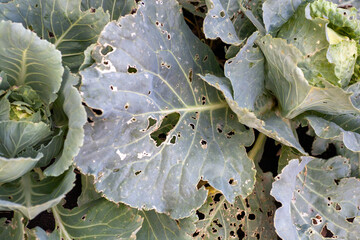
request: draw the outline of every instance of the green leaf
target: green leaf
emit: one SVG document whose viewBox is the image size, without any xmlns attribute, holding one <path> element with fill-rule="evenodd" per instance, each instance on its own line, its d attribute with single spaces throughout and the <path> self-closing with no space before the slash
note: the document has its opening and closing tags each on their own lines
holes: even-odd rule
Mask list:
<svg viewBox="0 0 360 240">
<path fill-rule="evenodd" d="M 359 110 L 352 103 L 350 97 L 351 93 L 345 91 L 326 82 L 323 82 L 324 87 L 320 87 L 310 86 L 303 73 L 297 65 L 303 60 L 302 54 L 294 45 L 286 43 L 286 40 L 278 38 L 273 38 L 268 34 L 256 42 L 260 47 L 266 59 L 267 64 L 266 83 L 266 88 L 270 90 L 276 96 L 282 110 L 282 115 L 287 118 L 292 118 L 300 114 L 305 111 L 314 110 L 324 113 L 332 114 L 359 113 Z"/>
<path fill-rule="evenodd" d="M 0 210 L 15 210 L 20 212 L 29 219 L 32 219 L 41 212 L 58 204 L 65 195 L 65 194 L 71 190 L 74 185 L 75 175 L 72 168 L 59 177 L 48 177 L 40 181 L 37 173 L 31 172 L 12 182 L 1 185 L 0 192 Z"/>
<path fill-rule="evenodd" d="M 9 158 L 5 158 L 0 156 L 0 183 L 9 182 L 10 182 L 22 176 L 33 168 L 42 157 L 44 155 L 40 153 L 35 157 L 34 158 L 30 157 L 25 157 Z"/>
<path fill-rule="evenodd" d="M 240 45 L 246 37 L 250 36 L 256 29 L 255 27 L 247 17 L 244 17 L 239 4 L 240 4 L 238 0 L 210 0 L 206 1 L 208 11 L 204 20 L 203 29 L 206 38 L 214 39 L 219 38 L 224 42 L 228 44 Z M 244 1 L 251 7 L 251 11 L 247 10 L 253 14 L 255 18 L 259 19 L 261 15 L 261 1 Z"/>
<path fill-rule="evenodd" d="M 136 5 L 135 0 L 106 0 L 108 1 L 100 0 L 82 0 L 81 4 L 81 8 L 84 12 L 85 11 L 92 8 L 93 9 L 98 9 L 100 6 L 106 13 L 107 11 L 110 15 L 110 20 L 118 20 L 119 16 L 124 16 L 132 12 L 132 10 L 136 8 Z"/>
<path fill-rule="evenodd" d="M 273 216 L 276 209 L 274 200 L 270 195 L 271 184 L 273 178 L 271 173 L 262 173 L 257 175 L 257 181 L 255 185 L 254 192 L 245 199 L 238 196 L 233 204 L 229 203 L 222 195 L 218 200 L 217 195 L 208 197 L 207 201 L 198 211 L 204 215 L 204 219 L 196 221 L 196 224 L 198 236 L 204 236 L 203 239 L 235 239 L 237 235 L 237 230 L 240 228 L 244 235 L 246 240 L 253 239 L 276 239 L 276 234 L 274 230 Z"/>
<path fill-rule="evenodd" d="M 61 53 L 55 49 L 55 46 L 44 40 L 42 40 L 29 30 L 27 30 L 20 24 L 7 21 L 0 21 L 0 32 L 4 33 L 0 37 L 0 42 L 1 46 L 0 51 L 0 70 L 4 71 L 7 75 L 7 81 L 12 85 L 22 86 L 23 85 L 27 85 L 36 91 L 45 103 L 48 104 L 55 100 L 61 83 L 61 77 L 63 73 L 63 68 L 61 64 Z M 0 12 L 2 11 L 2 7 L 0 4 Z"/>
<path fill-rule="evenodd" d="M 300 5 L 309 2 L 314 1 L 312 0 L 266 0 L 263 5 L 263 18 L 266 30 L 268 33 L 275 34 L 280 28 L 280 27 L 290 19 Z"/>
<path fill-rule="evenodd" d="M 24 226 L 23 221 L 22 223 L 23 218 L 21 214 L 17 212 L 14 212 L 14 216 L 9 223 L 7 220 L 3 218 L 0 219 L 0 239 L 22 240 L 24 239 Z"/>
<path fill-rule="evenodd" d="M 283 240 L 292 239 L 323 239 L 327 237 L 342 239 L 357 239 L 360 233 L 360 214 L 359 210 L 360 204 L 358 197 L 360 193 L 360 183 L 359 179 L 353 178 L 349 178 L 350 172 L 350 165 L 347 159 L 340 157 L 335 157 L 328 160 L 324 160 L 307 157 L 302 157 L 301 163 L 296 159 L 291 161 L 275 179 L 271 193 L 282 205 L 275 213 L 275 227 L 278 234 Z"/>
<path fill-rule="evenodd" d="M 285 145 L 281 145 L 281 150 L 278 162 L 278 167 L 277 172 L 280 173 L 285 166 L 288 165 L 289 161 L 293 159 L 299 158 L 304 155 L 300 153 L 293 148 L 290 147 Z"/>
<path fill-rule="evenodd" d="M 58 99 L 54 103 L 55 106 L 53 110 L 54 112 L 58 112 L 62 111 L 65 113 L 67 120 L 67 130 L 65 139 L 63 145 L 62 152 L 57 158 L 54 164 L 48 167 L 44 172 L 45 175 L 50 176 L 57 176 L 61 174 L 69 168 L 73 162 L 73 158 L 78 154 L 79 150 L 83 143 L 84 133 L 83 127 L 87 120 L 86 112 L 82 104 L 82 100 L 78 90 L 73 86 L 78 84 L 79 79 L 73 75 L 66 69 L 63 78 L 63 80 Z"/>
<path fill-rule="evenodd" d="M 101 198 L 101 194 L 97 192 L 96 191 L 94 184 L 94 177 L 91 175 L 89 176 L 81 174 L 81 193 L 77 201 L 78 206 L 80 207 L 85 204 L 91 201 L 97 200 L 97 199 Z"/>
<path fill-rule="evenodd" d="M 253 141 L 253 131 L 240 124 L 223 99 L 220 92 L 209 86 L 199 78 L 198 74 L 221 73 L 216 60 L 210 49 L 194 36 L 184 21 L 177 3 L 172 1 L 159 1 L 154 4 L 141 3 L 137 14 L 120 18 L 118 23 L 112 22 L 107 25 L 99 39 L 99 45 L 93 54 L 96 59 L 96 65 L 81 72 L 83 79 L 81 90 L 86 103 L 96 113 L 89 117 L 93 122 L 86 125 L 84 145 L 75 161 L 83 173 L 95 175 L 96 189 L 103 192 L 107 199 L 117 202 L 123 202 L 137 208 L 154 209 L 159 212 L 170 214 L 174 218 L 182 218 L 190 215 L 193 210 L 201 206 L 206 198 L 206 190 L 195 188 L 201 177 L 223 193 L 232 203 L 237 195 L 247 196 L 253 189 L 255 173 L 252 162 L 246 155 L 244 146 L 249 146 Z M 180 115 L 178 123 L 166 134 L 166 139 L 158 148 L 151 136 L 161 125 L 164 118 L 175 113 Z M 109 45 L 114 51 L 103 56 L 99 53 Z M 237 181 L 237 185 L 233 186 L 228 183 L 231 178 Z"/>
<path fill-rule="evenodd" d="M 240 122 L 250 127 L 254 128 L 272 138 L 286 145 L 296 148 L 301 152 L 305 153 L 298 141 L 295 131 L 293 131 L 289 121 L 276 114 L 273 109 L 274 101 L 267 92 L 264 85 L 264 57 L 259 48 L 254 48 L 253 45 L 259 34 L 256 31 L 248 40 L 246 44 L 234 58 L 228 60 L 225 65 L 225 77 L 222 78 L 211 75 L 207 75 L 201 78 L 219 90 L 222 91 L 230 107 L 237 115 Z"/>
<path fill-rule="evenodd" d="M 139 215 L 143 217 L 144 219 L 142 226 L 138 233 L 136 235 L 136 239 L 144 239 L 155 240 L 159 239 L 164 240 L 170 240 L 174 239 L 179 240 L 187 240 L 194 239 L 190 236 L 195 232 L 195 227 L 194 223 L 196 218 L 194 215 L 190 217 L 184 219 L 176 220 L 176 221 L 172 219 L 168 216 L 164 214 L 160 214 L 154 211 L 139 211 Z"/>
<path fill-rule="evenodd" d="M 325 116 L 327 115 L 322 116 L 311 115 L 303 117 L 306 119 L 314 130 L 317 136 L 326 139 L 333 139 L 343 141 L 346 147 L 351 150 L 355 152 L 360 152 L 360 132 L 359 128 L 360 120 L 360 115 L 349 115 Z"/>
<path fill-rule="evenodd" d="M 303 60 L 299 62 L 299 66 L 304 73 L 305 77 L 311 85 L 318 86 L 323 86 L 322 82 L 327 81 L 336 86 L 343 87 L 348 85 L 354 72 L 354 67 L 357 56 L 357 49 L 355 41 L 338 34 L 328 27 L 329 20 L 322 18 L 312 18 L 310 15 L 312 4 L 299 7 L 294 16 L 281 27 L 277 37 L 286 39 L 288 44 L 294 45 L 305 56 Z"/>
<path fill-rule="evenodd" d="M 205 2 L 207 3 L 208 11 L 204 20 L 204 24 L 203 29 L 206 38 L 215 39 L 219 37 L 224 42 L 228 44 L 240 45 L 243 41 L 238 38 L 234 25 L 230 19 L 235 15 L 240 8 L 237 0 L 209 0 Z"/>
<path fill-rule="evenodd" d="M 205 0 L 177 0 L 182 7 L 193 14 L 193 15 L 198 16 L 203 18 L 205 17 L 206 5 Z"/>
<path fill-rule="evenodd" d="M 51 135 L 52 132 L 50 131 L 49 126 L 42 122 L 37 123 L 29 122 L 6 121 L 2 121 L 0 124 L 0 156 L 11 158 L 16 157 L 19 153 L 27 148 L 32 147 L 39 143 Z"/>
<path fill-rule="evenodd" d="M 77 70 L 83 61 L 84 57 L 83 53 L 86 48 L 93 43 L 95 43 L 100 32 L 109 20 L 109 14 L 107 14 L 100 8 L 94 10 L 90 9 L 86 11 L 81 11 L 81 0 L 37 0 L 33 1 L 21 0 L 15 0 L 8 3 L 0 5 L 0 19 L 9 20 L 22 23 L 26 27 L 36 32 L 38 36 L 51 42 L 62 54 L 62 62 L 73 71 Z M 53 61 L 46 58 L 47 65 Z M 19 36 L 23 39 L 22 34 L 16 35 Z M 58 86 L 60 88 L 60 81 Z"/>
<path fill-rule="evenodd" d="M 36 152 L 42 153 L 43 157 L 37 162 L 36 167 L 44 167 L 48 166 L 51 161 L 59 154 L 63 146 L 64 138 L 64 130 L 60 130 L 59 129 L 58 134 L 54 134 L 51 139 L 47 144 L 42 144 L 38 151 Z"/>
<path fill-rule="evenodd" d="M 343 143 L 337 142 L 336 141 L 335 145 L 337 152 L 337 153 L 346 158 L 349 159 L 351 167 L 351 177 L 355 177 L 359 178 L 360 176 L 360 152 L 354 152 L 346 148 Z"/>
<path fill-rule="evenodd" d="M 116 204 L 103 198 L 101 198 L 80 206 L 82 207 L 77 207 L 70 210 L 62 207 L 61 204 L 52 208 L 52 212 L 54 216 L 57 226 L 56 230 L 61 239 L 93 239 L 97 238 L 104 239 L 130 239 L 130 237 L 134 238 L 135 234 L 141 226 L 143 219 L 137 214 L 137 210 L 131 208 L 123 204 Z"/>
<path fill-rule="evenodd" d="M 323 0 L 318 0 L 310 4 L 311 12 L 312 17 L 325 18 L 329 20 L 329 26 L 337 32 L 343 35 L 349 36 L 350 38 L 359 40 L 360 36 L 360 22 L 358 19 L 357 12 L 356 8 L 350 8 L 348 9 L 340 8 L 335 4 L 331 2 Z"/>
<path fill-rule="evenodd" d="M 10 110 L 10 104 L 8 100 L 6 99 L 8 98 L 2 97 L 0 100 L 0 121 L 7 120 L 9 120 L 10 114 L 9 116 Z"/>
</svg>

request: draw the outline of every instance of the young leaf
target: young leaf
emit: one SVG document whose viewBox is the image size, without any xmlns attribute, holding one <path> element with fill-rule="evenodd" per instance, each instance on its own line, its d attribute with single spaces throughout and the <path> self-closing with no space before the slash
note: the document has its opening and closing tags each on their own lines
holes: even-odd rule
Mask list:
<svg viewBox="0 0 360 240">
<path fill-rule="evenodd" d="M 360 110 L 353 105 L 350 97 L 351 93 L 347 92 L 342 89 L 324 81 L 324 87 L 317 87 L 311 86 L 305 78 L 302 70 L 298 67 L 298 63 L 302 62 L 304 57 L 300 51 L 294 45 L 286 43 L 286 40 L 279 38 L 272 38 L 269 34 L 255 41 L 260 47 L 266 59 L 268 68 L 266 75 L 266 88 L 272 91 L 278 100 L 282 110 L 282 115 L 288 118 L 292 118 L 308 110 L 315 110 L 323 113 L 332 114 L 359 113 Z"/>
<path fill-rule="evenodd" d="M 237 195 L 247 196 L 252 190 L 255 176 L 254 165 L 246 155 L 244 146 L 249 146 L 253 141 L 253 132 L 239 123 L 218 91 L 208 85 L 199 78 L 197 74 L 219 73 L 220 69 L 210 49 L 194 36 L 184 21 L 177 3 L 172 1 L 158 1 L 153 4 L 142 1 L 136 15 L 130 15 L 108 24 L 103 31 L 99 39 L 99 45 L 93 52 L 97 64 L 81 72 L 83 83 L 81 90 L 86 103 L 94 112 L 91 122 L 85 128 L 86 134 L 84 146 L 75 161 L 84 173 L 95 175 L 96 189 L 104 193 L 107 198 L 117 202 L 123 202 L 137 208 L 154 209 L 161 213 L 170 213 L 172 218 L 179 218 L 191 215 L 192 211 L 202 205 L 206 197 L 206 191 L 195 189 L 201 177 L 223 193 L 232 203 Z M 179 120 L 167 134 L 163 134 L 163 141 L 159 146 L 151 136 L 172 113 L 178 115 Z M 109 46 L 115 50 L 105 55 L 101 54 L 102 50 Z M 231 178 L 237 181 L 237 186 L 228 184 Z"/>
<path fill-rule="evenodd" d="M 73 169 L 70 169 L 59 177 L 48 177 L 40 181 L 37 173 L 31 172 L 24 175 L 20 178 L 12 182 L 3 184 L 0 189 L 0 210 L 16 210 L 20 212 L 29 219 L 33 218 L 41 212 L 59 203 L 66 193 L 70 191 L 74 185 L 72 184 L 75 180 L 75 174 L 73 173 Z"/>
<path fill-rule="evenodd" d="M 37 92 L 42 99 L 47 104 L 49 104 L 55 100 L 62 81 L 63 68 L 61 64 L 61 53 L 55 49 L 55 46 L 44 40 L 42 40 L 29 30 L 27 30 L 20 24 L 7 21 L 0 21 L 0 32 L 3 33 L 0 37 L 0 43 L 2 47 L 0 49 L 0 69 L 6 73 L 7 79 L 11 86 L 16 85 L 16 86 L 27 85 Z M 0 13 L 2 9 L 0 6 Z"/>
<path fill-rule="evenodd" d="M 63 112 L 65 119 L 66 125 L 68 129 L 66 133 L 66 137 L 63 144 L 62 152 L 57 158 L 56 162 L 45 169 L 44 174 L 48 176 L 58 176 L 61 174 L 71 166 L 73 162 L 73 158 L 78 154 L 79 150 L 83 143 L 84 133 L 83 127 L 87 120 L 86 112 L 82 104 L 82 100 L 78 90 L 73 86 L 78 84 L 79 79 L 70 73 L 68 69 L 65 69 L 62 84 L 58 94 L 59 96 L 54 103 L 53 112 L 58 114 Z M 53 147 L 59 147 L 58 145 Z"/>
<path fill-rule="evenodd" d="M 77 70 L 83 61 L 84 57 L 83 53 L 86 48 L 97 40 L 98 35 L 105 25 L 110 20 L 109 15 L 104 12 L 102 8 L 94 9 L 90 9 L 86 11 L 80 11 L 81 0 L 47 0 L 43 1 L 39 0 L 32 1 L 22 0 L 15 0 L 8 3 L 0 4 L 0 19 L 9 20 L 22 23 L 26 27 L 33 30 L 40 37 L 49 41 L 54 44 L 57 49 L 61 51 L 63 63 L 73 71 Z M 49 59 L 48 64 L 53 63 Z"/>
<path fill-rule="evenodd" d="M 222 78 L 211 75 L 207 75 L 201 78 L 211 85 L 222 91 L 230 107 L 237 115 L 240 122 L 250 127 L 254 128 L 272 138 L 284 144 L 295 148 L 304 153 L 290 124 L 287 120 L 276 114 L 273 108 L 275 103 L 265 88 L 264 57 L 259 48 L 254 48 L 254 43 L 259 35 L 257 31 L 250 37 L 245 45 L 237 55 L 233 58 L 228 60 L 225 65 L 225 77 Z"/>
<path fill-rule="evenodd" d="M 291 161 L 275 179 L 271 193 L 282 205 L 275 213 L 275 227 L 278 234 L 283 240 L 292 239 L 323 239 L 326 237 L 342 239 L 357 239 L 360 233 L 360 226 L 359 215 L 360 203 L 358 197 L 360 193 L 360 181 L 356 178 L 349 178 L 350 172 L 350 165 L 347 159 L 340 157 L 335 157 L 328 160 L 324 160 L 307 157 L 302 157 L 301 164 L 297 159 Z"/>
</svg>

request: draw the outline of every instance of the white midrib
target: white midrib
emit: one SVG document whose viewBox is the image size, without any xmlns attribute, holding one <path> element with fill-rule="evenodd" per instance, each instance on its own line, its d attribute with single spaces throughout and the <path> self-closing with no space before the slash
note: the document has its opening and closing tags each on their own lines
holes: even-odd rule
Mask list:
<svg viewBox="0 0 360 240">
<path fill-rule="evenodd" d="M 183 108 L 175 108 L 167 110 L 162 110 L 151 112 L 142 113 L 138 114 L 134 114 L 133 116 L 139 116 L 147 114 L 157 114 L 155 113 L 167 114 L 177 112 L 199 112 L 215 110 L 227 107 L 228 106 L 226 102 L 223 102 L 219 103 L 211 105 L 207 105 L 201 106 L 203 105 L 195 106 L 191 106 Z"/>
<path fill-rule="evenodd" d="M 52 207 L 52 212 L 55 219 L 55 222 L 58 227 L 59 227 L 60 231 L 60 235 L 62 238 L 62 239 L 66 240 L 70 240 L 74 239 L 70 236 L 62 223 L 61 217 L 60 216 L 58 212 L 57 211 L 56 205 L 55 207 Z"/>
<path fill-rule="evenodd" d="M 26 62 L 26 57 L 28 49 L 27 47 L 26 49 L 24 49 L 22 56 L 20 69 L 18 77 L 18 85 L 24 85 L 26 76 L 27 69 Z"/>
</svg>

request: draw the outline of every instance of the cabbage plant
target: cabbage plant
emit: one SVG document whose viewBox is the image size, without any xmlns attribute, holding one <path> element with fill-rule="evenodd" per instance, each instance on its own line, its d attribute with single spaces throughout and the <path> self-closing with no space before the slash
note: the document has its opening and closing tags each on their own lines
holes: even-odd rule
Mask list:
<svg viewBox="0 0 360 240">
<path fill-rule="evenodd" d="M 360 5 L 357 1 L 295 0 L 108 0 L 45 0 L 37 1 L 11 0 L 0 3 L 0 66 L 0 210 L 12 214 L 0 220 L 0 239 L 279 239 L 358 239 L 360 226 L 359 180 L 360 176 L 360 78 Z M 56 226 L 50 229 L 34 223 L 45 215 L 51 216 Z M 273 140 L 277 145 L 277 155 L 270 155 L 267 147 Z M 269 173 L 263 164 L 269 161 L 273 171 Z"/>
</svg>

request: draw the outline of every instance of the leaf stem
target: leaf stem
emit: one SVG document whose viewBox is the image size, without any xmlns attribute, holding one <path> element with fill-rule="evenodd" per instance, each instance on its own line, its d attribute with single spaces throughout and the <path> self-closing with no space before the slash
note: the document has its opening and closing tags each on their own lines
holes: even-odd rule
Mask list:
<svg viewBox="0 0 360 240">
<path fill-rule="evenodd" d="M 62 223 L 61 217 L 60 216 L 57 210 L 57 207 L 55 206 L 50 209 L 52 209 L 53 217 L 54 215 L 56 225 L 59 227 L 59 235 L 63 238 L 61 239 L 68 240 L 72 240 L 73 238 L 69 236 L 68 232 L 67 231 Z"/>
<path fill-rule="evenodd" d="M 263 152 L 265 144 L 267 138 L 265 134 L 261 133 L 260 132 L 253 147 L 249 152 L 248 155 L 248 157 L 254 161 L 256 163 L 258 163 L 261 159 Z"/>
</svg>

